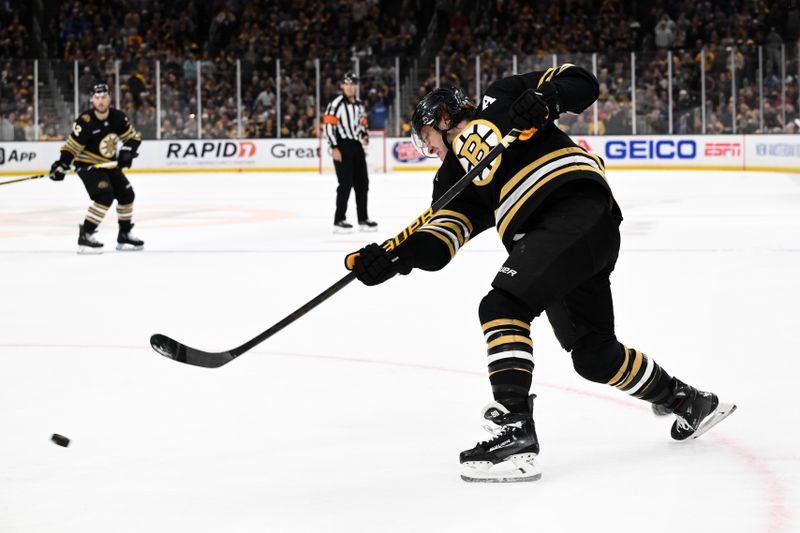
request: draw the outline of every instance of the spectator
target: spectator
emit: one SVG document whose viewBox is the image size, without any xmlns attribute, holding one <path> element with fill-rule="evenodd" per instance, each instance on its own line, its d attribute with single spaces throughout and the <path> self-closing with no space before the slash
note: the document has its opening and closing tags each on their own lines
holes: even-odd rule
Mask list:
<svg viewBox="0 0 800 533">
<path fill-rule="evenodd" d="M 658 49 L 667 49 L 672 47 L 675 37 L 677 27 L 674 21 L 670 18 L 668 14 L 663 14 L 659 22 L 655 28 L 655 44 Z"/>
</svg>

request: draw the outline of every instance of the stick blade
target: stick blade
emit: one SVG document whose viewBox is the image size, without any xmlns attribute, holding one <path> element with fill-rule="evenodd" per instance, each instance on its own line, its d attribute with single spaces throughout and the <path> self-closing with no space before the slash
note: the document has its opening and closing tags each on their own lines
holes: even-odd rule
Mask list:
<svg viewBox="0 0 800 533">
<path fill-rule="evenodd" d="M 150 339 L 151 347 L 158 353 L 163 356 L 176 361 L 187 364 L 207 368 L 217 368 L 222 366 L 234 359 L 235 357 L 230 351 L 213 353 L 195 349 L 178 342 L 171 338 L 161 334 L 153 334 Z"/>
</svg>

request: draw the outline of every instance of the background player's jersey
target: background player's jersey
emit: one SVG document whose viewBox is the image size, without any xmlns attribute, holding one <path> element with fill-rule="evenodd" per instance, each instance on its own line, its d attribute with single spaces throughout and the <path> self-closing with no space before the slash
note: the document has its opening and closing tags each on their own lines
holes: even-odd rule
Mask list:
<svg viewBox="0 0 800 533">
<path fill-rule="evenodd" d="M 520 230 L 524 223 L 551 192 L 565 183 L 578 179 L 595 181 L 611 192 L 604 178 L 604 164 L 601 158 L 576 145 L 572 140 L 552 122 L 528 140 L 518 140 L 493 161 L 479 176 L 442 211 L 431 219 L 409 239 L 407 253 L 414 256 L 415 267 L 432 270 L 443 267 L 470 238 L 494 225 L 506 248 L 510 250 L 515 240 L 521 237 Z M 567 64 L 560 67 L 504 78 L 492 84 L 485 93 L 475 116 L 456 137 L 434 180 L 433 202 L 490 152 L 512 128 L 509 113 L 511 105 L 522 92 L 549 82 L 554 84 L 558 91 L 562 111 L 580 113 L 590 106 L 598 97 L 598 83 L 592 74 L 579 67 Z"/>
<path fill-rule="evenodd" d="M 110 108 L 108 117 L 104 120 L 99 120 L 93 110 L 86 111 L 75 120 L 72 131 L 61 149 L 61 160 L 68 164 L 74 160 L 76 168 L 85 167 L 100 163 L 106 163 L 114 160 L 117 154 L 117 146 L 118 142 L 131 146 L 135 152 L 141 142 L 141 138 L 139 134 L 130 123 L 124 112 L 114 108 Z"/>
</svg>

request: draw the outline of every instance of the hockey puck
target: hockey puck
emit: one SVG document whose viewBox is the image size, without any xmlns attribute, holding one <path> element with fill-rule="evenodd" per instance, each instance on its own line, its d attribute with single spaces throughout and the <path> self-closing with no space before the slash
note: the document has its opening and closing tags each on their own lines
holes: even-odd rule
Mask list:
<svg viewBox="0 0 800 533">
<path fill-rule="evenodd" d="M 53 434 L 51 438 L 52 441 L 56 444 L 63 447 L 67 447 L 70 443 L 70 439 L 64 436 L 57 434 Z"/>
</svg>

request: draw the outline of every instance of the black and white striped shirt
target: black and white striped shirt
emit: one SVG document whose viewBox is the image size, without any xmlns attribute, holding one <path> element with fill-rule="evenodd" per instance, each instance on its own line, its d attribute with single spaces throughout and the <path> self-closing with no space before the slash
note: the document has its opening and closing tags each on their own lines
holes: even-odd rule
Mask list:
<svg viewBox="0 0 800 533">
<path fill-rule="evenodd" d="M 342 139 L 359 140 L 368 138 L 367 118 L 363 104 L 360 100 L 356 99 L 351 103 L 344 95 L 340 94 L 330 102 L 326 109 L 323 119 L 325 136 L 331 149 L 336 147 Z"/>
</svg>

